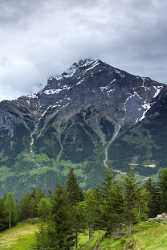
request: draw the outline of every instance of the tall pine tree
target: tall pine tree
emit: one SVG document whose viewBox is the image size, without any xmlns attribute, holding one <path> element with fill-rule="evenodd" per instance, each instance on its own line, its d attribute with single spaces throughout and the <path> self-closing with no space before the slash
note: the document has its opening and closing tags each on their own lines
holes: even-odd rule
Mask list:
<svg viewBox="0 0 167 250">
<path fill-rule="evenodd" d="M 130 234 L 132 233 L 133 225 L 134 224 L 143 219 L 144 219 L 147 213 L 147 194 L 145 189 L 138 183 L 134 174 L 132 170 L 129 170 L 128 174 L 125 176 L 124 183 L 124 215 L 125 221 L 128 227 L 128 234 Z"/>
<path fill-rule="evenodd" d="M 50 217 L 52 208 L 51 200 L 49 198 L 43 197 L 40 201 L 38 207 L 38 214 L 40 218 L 44 221 L 48 221 L 46 220 Z"/>
<path fill-rule="evenodd" d="M 75 231 L 73 213 L 73 209 L 69 201 L 67 192 L 61 187 L 57 187 L 53 199 L 52 210 L 52 214 L 47 224 L 47 227 L 41 227 L 41 231 L 39 233 L 37 237 L 38 242 L 37 243 L 37 250 L 49 249 L 56 250 L 70 250 L 73 245 L 74 247 L 75 243 Z"/>
<path fill-rule="evenodd" d="M 167 212 L 167 168 L 163 169 L 160 171 L 159 178 L 160 192 L 160 196 L 161 202 L 160 200 L 161 205 L 160 203 L 161 208 L 161 212 Z"/>
<path fill-rule="evenodd" d="M 98 193 L 96 189 L 88 189 L 85 193 L 85 198 L 83 202 L 81 204 L 82 207 L 84 212 L 84 220 L 88 229 L 88 236 L 90 240 L 93 234 L 94 228 L 95 230 L 97 226 L 98 227 L 100 219 L 100 215 L 101 215 L 100 211 L 99 202 L 99 197 Z"/>
<path fill-rule="evenodd" d="M 123 196 L 121 188 L 116 181 L 117 180 L 114 180 L 113 174 L 110 170 L 106 175 L 105 181 L 100 190 L 100 200 L 99 204 L 101 213 L 100 224 L 101 228 L 103 228 L 109 234 L 110 234 L 114 231 L 115 231 L 119 228 L 121 223 L 123 219 Z"/>
<path fill-rule="evenodd" d="M 67 190 L 69 198 L 70 203 L 73 205 L 74 205 L 79 202 L 83 199 L 83 195 L 82 190 L 79 186 L 73 169 L 70 169 L 70 171 L 67 178 L 67 182 L 66 187 L 67 185 Z"/>
<path fill-rule="evenodd" d="M 150 178 L 146 181 L 145 185 L 148 195 L 148 216 L 151 218 L 153 218 L 157 216 L 160 212 L 160 189 L 158 184 L 153 182 L 152 178 Z"/>
<path fill-rule="evenodd" d="M 23 220 L 27 219 L 28 218 L 33 218 L 38 217 L 38 210 L 39 204 L 41 200 L 44 196 L 43 192 L 39 189 L 32 189 L 34 190 L 30 193 L 25 194 L 22 198 L 20 202 L 20 219 Z"/>
</svg>

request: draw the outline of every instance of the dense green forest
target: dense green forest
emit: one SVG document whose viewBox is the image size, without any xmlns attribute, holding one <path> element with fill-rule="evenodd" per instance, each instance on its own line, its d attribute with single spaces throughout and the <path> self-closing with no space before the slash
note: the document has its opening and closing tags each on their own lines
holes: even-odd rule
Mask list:
<svg viewBox="0 0 167 250">
<path fill-rule="evenodd" d="M 5 194 L 0 200 L 0 230 L 3 231 L 8 228 L 12 228 L 18 223 L 30 219 L 38 218 L 40 224 L 38 233 L 36 235 L 36 240 L 32 247 L 32 250 L 63 250 L 80 249 L 78 244 L 81 233 L 86 234 L 89 240 L 94 237 L 94 233 L 98 232 L 102 232 L 103 237 L 120 238 L 127 237 L 122 244 L 125 249 L 135 249 L 136 243 L 132 236 L 134 228 L 139 223 L 148 220 L 148 218 L 153 218 L 160 213 L 167 212 L 167 169 L 161 170 L 157 179 L 148 178 L 142 181 L 137 178 L 131 169 L 124 175 L 118 177 L 110 170 L 106 171 L 105 179 L 103 183 L 95 188 L 85 189 L 80 189 L 75 172 L 72 168 L 69 172 L 66 182 L 63 186 L 56 186 L 54 192 L 43 193 L 40 189 L 35 189 L 31 192 L 24 194 L 18 201 L 13 194 L 9 193 Z M 98 250 L 98 241 L 96 246 Z"/>
<path fill-rule="evenodd" d="M 29 153 L 25 153 L 19 154 L 16 160 L 11 162 L 7 159 L 1 155 L 0 162 L 0 196 L 11 190 L 16 193 L 17 197 L 21 197 L 23 194 L 28 192 L 32 190 L 32 187 L 37 187 L 46 193 L 51 189 L 54 190 L 55 186 L 58 185 L 65 184 L 68 174 L 70 168 L 75 168 L 75 174 L 82 188 L 87 188 L 95 186 L 103 181 L 104 174 L 104 170 L 103 159 L 100 152 L 98 158 L 94 161 L 86 161 L 79 163 L 72 163 L 71 161 L 65 160 L 57 161 L 53 158 L 49 157 L 45 154 L 37 154 L 33 153 L 33 155 Z M 8 166 L 6 163 L 8 160 Z"/>
</svg>

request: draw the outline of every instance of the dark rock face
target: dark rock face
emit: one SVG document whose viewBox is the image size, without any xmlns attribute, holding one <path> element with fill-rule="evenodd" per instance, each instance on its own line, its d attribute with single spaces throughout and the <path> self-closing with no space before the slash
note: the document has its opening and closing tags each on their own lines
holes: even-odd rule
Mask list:
<svg viewBox="0 0 167 250">
<path fill-rule="evenodd" d="M 33 121 L 33 114 L 32 112 L 27 105 L 20 103 L 22 102 L 16 101 L 4 101 L 0 103 L 0 150 L 1 154 L 8 156 L 9 160 L 14 158 L 21 152 L 27 148 L 27 144 L 29 144 L 29 136 L 34 126 Z"/>
<path fill-rule="evenodd" d="M 15 160 L 19 153 L 24 151 L 32 153 L 44 153 L 58 161 L 62 159 L 66 160 L 70 160 L 75 163 L 83 162 L 87 160 L 94 161 L 97 159 L 99 153 L 98 149 L 101 148 L 102 152 L 104 165 L 107 166 L 110 159 L 114 167 L 118 170 L 125 171 L 129 164 L 136 166 L 143 173 L 149 174 L 162 165 L 167 164 L 166 147 L 167 104 L 167 90 L 166 86 L 150 79 L 151 78 L 135 76 L 121 70 L 115 68 L 99 60 L 86 59 L 72 65 L 70 69 L 59 76 L 51 77 L 48 82 L 45 88 L 31 97 L 21 97 L 14 101 L 4 101 L 0 103 L 0 151 L 3 156 L 7 156 L 9 162 Z"/>
<path fill-rule="evenodd" d="M 162 167 L 166 167 L 167 161 L 167 144 L 166 140 L 167 136 L 167 87 L 164 87 L 161 92 L 153 102 L 151 109 L 147 113 L 145 118 L 139 123 L 132 127 L 121 136 L 121 133 L 110 149 L 110 155 L 111 159 L 116 160 L 118 159 L 118 155 L 121 151 L 120 158 L 124 158 L 124 162 L 120 162 L 119 167 L 124 169 L 127 162 L 129 162 L 137 167 L 140 173 L 147 175 L 154 173 L 156 173 L 158 169 Z M 125 152 L 122 148 L 126 148 Z"/>
</svg>

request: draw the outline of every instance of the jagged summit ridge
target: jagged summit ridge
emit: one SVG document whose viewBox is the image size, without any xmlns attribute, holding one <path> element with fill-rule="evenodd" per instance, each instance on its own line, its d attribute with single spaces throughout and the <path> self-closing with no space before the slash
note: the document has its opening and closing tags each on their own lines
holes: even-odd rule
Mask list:
<svg viewBox="0 0 167 250">
<path fill-rule="evenodd" d="M 84 106 L 85 104 L 84 100 L 95 94 L 98 94 L 97 98 L 101 101 L 103 98 L 112 99 L 115 104 L 116 94 L 120 95 L 119 91 L 123 89 L 122 97 L 127 98 L 123 100 L 124 104 L 124 111 L 128 112 L 128 108 L 132 114 L 132 102 L 138 109 L 139 115 L 135 118 L 135 122 L 140 121 L 144 118 L 146 113 L 150 108 L 152 99 L 157 97 L 164 85 L 158 83 L 147 77 L 134 76 L 126 72 L 113 67 L 99 60 L 85 59 L 73 64 L 67 71 L 58 76 L 50 78 L 46 87 L 38 94 L 49 96 L 45 98 L 52 100 L 52 95 L 57 97 L 61 102 L 65 99 L 69 101 L 72 99 L 71 94 L 73 97 L 73 102 L 77 100 L 79 96 L 82 100 Z M 82 91 L 83 96 L 78 93 Z M 134 116 L 132 119 L 134 120 Z"/>
<path fill-rule="evenodd" d="M 134 83 L 139 81 L 144 88 L 144 82 L 153 82 L 153 80 L 148 77 L 133 76 L 132 74 L 111 66 L 98 59 L 91 59 L 87 58 L 89 59 L 82 59 L 77 62 L 78 63 L 73 63 L 71 67 L 70 67 L 65 71 L 61 74 L 55 76 L 53 75 L 48 79 L 48 83 L 47 86 L 45 86 L 44 90 L 53 88 L 53 80 L 55 83 L 55 89 L 52 91 L 48 92 L 48 94 L 57 93 L 61 90 L 56 90 L 57 88 L 61 86 L 62 82 L 66 81 L 67 83 L 70 81 L 74 81 L 70 84 L 74 84 L 79 85 L 83 82 L 84 78 L 93 77 L 95 73 L 96 74 L 98 73 L 99 75 L 105 72 L 105 73 L 110 72 L 110 77 L 114 77 L 115 75 L 117 79 L 112 78 L 112 81 L 120 80 L 120 78 L 132 77 L 134 81 L 134 77 L 135 79 Z M 65 85 L 64 88 L 68 88 Z"/>
<path fill-rule="evenodd" d="M 49 80 L 52 80 L 53 78 L 57 80 L 61 80 L 62 78 L 66 78 L 71 77 L 75 74 L 77 70 L 89 70 L 94 67 L 95 67 L 101 63 L 102 62 L 98 59 L 93 59 L 88 58 L 84 59 L 81 59 L 77 62 L 73 63 L 67 70 L 60 74 L 54 76 L 54 75 L 49 78 Z"/>
</svg>

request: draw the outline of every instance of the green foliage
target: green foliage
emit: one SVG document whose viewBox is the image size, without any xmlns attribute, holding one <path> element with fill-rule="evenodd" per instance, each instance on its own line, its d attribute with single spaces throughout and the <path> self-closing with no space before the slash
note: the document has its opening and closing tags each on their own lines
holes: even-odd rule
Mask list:
<svg viewBox="0 0 167 250">
<path fill-rule="evenodd" d="M 71 211 L 72 213 L 72 208 L 69 202 L 68 194 L 67 193 L 62 187 L 58 187 L 56 190 L 53 202 L 52 216 L 51 221 L 49 225 L 49 235 L 51 235 L 51 246 L 55 247 L 55 250 L 65 250 L 70 249 L 70 247 L 74 245 L 74 238 L 75 238 L 73 230 L 73 219 Z"/>
<path fill-rule="evenodd" d="M 145 188 L 140 185 L 137 181 L 135 176 L 131 169 L 125 177 L 124 182 L 124 214 L 125 222 L 128 226 L 128 233 L 131 234 L 133 225 L 141 220 L 146 216 L 147 212 L 147 194 Z"/>
<path fill-rule="evenodd" d="M 14 195 L 11 193 L 7 193 L 4 198 L 4 204 L 8 218 L 8 227 L 11 228 L 13 224 L 14 226 L 17 220 L 17 210 L 16 201 Z"/>
<path fill-rule="evenodd" d="M 123 220 L 123 194 L 121 188 L 118 184 L 114 179 L 112 172 L 108 172 L 105 179 L 104 183 L 100 189 L 100 207 L 101 211 L 100 220 L 100 228 L 105 230 L 108 234 L 111 234 L 115 229 L 120 227 L 120 224 Z"/>
<path fill-rule="evenodd" d="M 69 201 L 67 192 L 61 187 L 57 187 L 54 195 L 53 200 L 52 214 L 50 219 L 49 220 L 46 228 L 42 228 L 38 236 L 38 243 L 39 241 L 37 248 L 39 250 L 47 249 L 60 250 L 67 250 L 71 248 L 75 243 L 74 224 L 72 208 Z M 42 247 L 45 246 L 45 248 Z"/>
<path fill-rule="evenodd" d="M 44 221 L 45 221 L 51 216 L 52 204 L 50 199 L 46 197 L 42 197 L 38 205 L 38 214 L 40 218 Z"/>
<path fill-rule="evenodd" d="M 124 245 L 124 250 L 138 250 L 137 244 L 135 239 L 133 238 L 131 238 L 127 240 Z"/>
<path fill-rule="evenodd" d="M 160 172 L 159 177 L 160 191 L 161 207 L 161 212 L 167 212 L 167 168 L 163 169 Z"/>
<path fill-rule="evenodd" d="M 90 189 L 85 192 L 85 197 L 84 201 L 80 203 L 81 208 L 84 214 L 84 218 L 86 225 L 88 229 L 88 235 L 89 239 L 91 238 L 94 230 L 97 225 L 97 224 L 99 217 L 99 208 L 98 195 L 97 190 L 93 189 Z"/>
<path fill-rule="evenodd" d="M 74 205 L 81 201 L 83 199 L 83 195 L 82 190 L 79 186 L 77 180 L 76 176 L 75 176 L 73 168 L 72 170 L 71 168 L 67 178 L 67 182 L 66 186 L 67 186 L 68 197 L 71 204 L 72 205 Z"/>
<path fill-rule="evenodd" d="M 51 250 L 54 249 L 49 246 L 49 240 L 48 227 L 46 225 L 42 224 L 41 224 L 39 228 L 39 232 L 36 235 L 36 241 L 34 245 L 33 250 Z"/>
<path fill-rule="evenodd" d="M 83 242 L 83 249 L 88 250 L 99 247 L 106 250 L 111 248 L 119 250 L 125 246 L 132 249 L 141 245 L 133 236 L 137 237 L 138 231 L 149 230 L 151 224 L 147 224 L 147 229 L 145 223 L 139 224 L 147 219 L 147 216 L 156 216 L 161 206 L 166 204 L 167 178 L 167 170 L 161 171 L 158 182 L 154 182 L 150 179 L 142 182 L 137 178 L 131 170 L 125 175 L 119 178 L 110 170 L 106 173 L 104 182 L 99 186 L 85 190 L 81 189 L 78 183 L 78 177 L 72 168 L 69 173 L 67 170 L 71 164 L 66 162 L 67 166 L 61 165 L 61 170 L 64 174 L 64 180 L 67 176 L 67 182 L 64 186 L 57 186 L 54 193 L 45 194 L 39 189 L 33 189 L 30 193 L 26 193 L 17 203 L 12 193 L 7 193 L 0 201 L 0 230 L 13 226 L 17 221 L 17 214 L 19 210 L 19 221 L 39 217 L 40 217 L 40 224 L 39 231 L 36 237 L 36 242 L 33 250 L 72 250 L 81 248 L 80 238 Z M 41 162 L 47 160 L 44 156 L 40 158 Z M 83 174 L 77 168 L 77 174 Z M 107 240 L 102 245 L 103 238 Z M 115 237 L 119 238 L 116 243 Z M 136 245 L 132 246 L 135 241 Z M 106 243 L 106 249 L 104 247 Z M 133 237 L 134 241 L 131 240 Z"/>
<path fill-rule="evenodd" d="M 38 225 L 37 223 L 33 224 L 29 222 L 25 222 L 27 223 L 21 223 L 16 226 L 6 230 L 4 232 L 0 232 L 0 250 L 32 250 L 35 242 L 35 236 L 38 230 Z"/>
<path fill-rule="evenodd" d="M 30 218 L 34 218 L 38 216 L 38 209 L 41 198 L 45 195 L 38 189 L 34 189 L 31 193 L 27 194 L 24 195 L 20 202 L 20 219 L 23 220 Z"/>
<path fill-rule="evenodd" d="M 5 207 L 4 200 L 2 197 L 0 200 L 0 231 L 2 231 L 8 227 L 8 215 Z"/>
<path fill-rule="evenodd" d="M 40 188 L 44 191 L 47 192 L 54 189 L 56 185 L 60 185 L 64 184 L 71 168 L 75 169 L 75 173 L 78 180 L 81 186 L 84 187 L 89 185 L 94 182 L 93 186 L 96 180 L 97 172 L 92 172 L 95 167 L 96 169 L 96 164 L 90 163 L 91 167 L 87 167 L 87 163 L 74 164 L 70 161 L 65 160 L 59 161 L 59 162 L 52 158 L 50 158 L 45 154 L 33 154 L 33 156 L 29 153 L 23 153 L 19 154 L 15 162 L 12 162 L 12 165 L 6 166 L 3 164 L 1 164 L 0 169 L 0 185 L 1 195 L 12 190 L 20 199 L 25 193 L 29 192 L 34 188 Z M 87 176 L 90 176 L 89 180 L 88 181 Z"/>
<path fill-rule="evenodd" d="M 90 241 L 88 241 L 87 232 L 79 234 L 78 241 L 78 250 L 89 250 L 96 249 L 95 247 L 99 245 L 100 250 L 123 250 L 125 246 L 132 238 L 136 243 L 137 250 L 163 250 L 167 249 L 167 223 L 159 223 L 152 221 L 147 221 L 138 224 L 134 226 L 134 234 L 130 237 L 123 236 L 119 238 L 109 237 L 106 236 L 104 231 L 100 231 L 98 230 L 94 232 Z M 36 242 L 35 237 L 36 233 L 37 233 L 41 226 L 37 224 L 32 224 L 28 222 L 19 224 L 15 227 L 0 233 L 0 250 L 36 250 L 33 246 Z M 75 250 L 75 245 L 74 247 L 69 250 Z M 48 249 L 43 247 L 43 250 L 47 250 Z M 44 233 L 43 237 L 47 236 Z"/>
<path fill-rule="evenodd" d="M 158 184 L 159 183 L 152 182 L 154 181 L 150 178 L 146 181 L 146 185 L 145 185 L 148 195 L 148 217 L 152 218 L 158 216 L 156 215 L 160 214 L 160 188 Z"/>
</svg>

